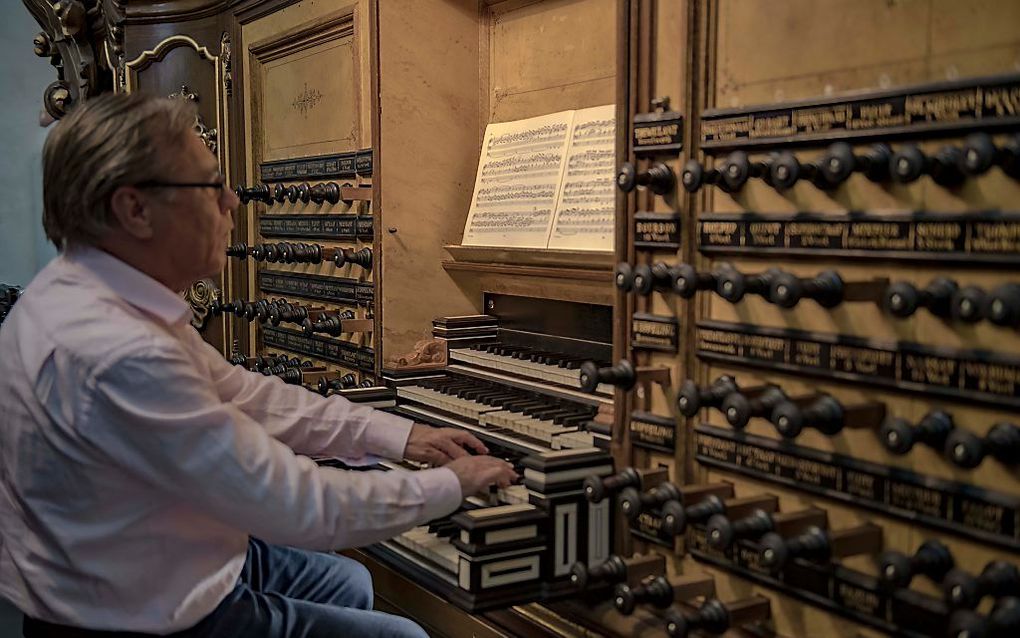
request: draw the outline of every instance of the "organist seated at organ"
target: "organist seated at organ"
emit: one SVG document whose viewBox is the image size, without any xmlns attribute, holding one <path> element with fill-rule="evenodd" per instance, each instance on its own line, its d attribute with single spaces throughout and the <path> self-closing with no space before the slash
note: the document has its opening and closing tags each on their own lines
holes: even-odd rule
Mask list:
<svg viewBox="0 0 1020 638">
<path fill-rule="evenodd" d="M 44 148 L 44 228 L 61 252 L 35 279 L 0 330 L 0 392 L 5 416 L 0 436 L 0 593 L 26 613 L 25 636 L 173 635 L 178 636 L 424 636 L 422 629 L 408 620 L 373 611 L 371 578 L 362 565 L 335 554 L 313 552 L 374 543 L 456 510 L 464 496 L 517 478 L 510 464 L 490 456 L 480 441 L 462 430 L 424 426 L 331 396 L 327 398 L 228 363 L 189 324 L 190 307 L 176 294 L 192 282 L 222 271 L 237 196 L 225 186 L 215 158 L 194 133 L 195 109 L 190 103 L 132 94 L 100 96 L 79 107 L 55 126 Z M 300 454 L 349 457 L 404 457 L 437 467 L 416 472 L 349 472 L 319 466 Z"/>
</svg>

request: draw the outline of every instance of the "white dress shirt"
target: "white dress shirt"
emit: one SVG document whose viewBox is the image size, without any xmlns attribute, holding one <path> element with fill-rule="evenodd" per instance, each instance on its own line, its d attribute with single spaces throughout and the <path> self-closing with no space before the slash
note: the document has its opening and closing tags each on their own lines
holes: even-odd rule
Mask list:
<svg viewBox="0 0 1020 638">
<path fill-rule="evenodd" d="M 412 422 L 334 397 L 328 398 L 231 365 L 189 325 L 190 307 L 168 288 L 106 253 L 86 248 L 56 258 L 30 283 L 0 331 L 0 593 L 31 617 L 84 628 L 166 633 L 188 628 L 210 613 L 235 585 L 244 562 L 249 533 L 268 542 L 322 550 L 371 544 L 454 510 L 462 500 L 459 482 L 453 471 L 443 468 L 414 472 L 350 472 L 320 467 L 302 454 L 356 457 L 370 455 L 401 457 Z"/>
</svg>

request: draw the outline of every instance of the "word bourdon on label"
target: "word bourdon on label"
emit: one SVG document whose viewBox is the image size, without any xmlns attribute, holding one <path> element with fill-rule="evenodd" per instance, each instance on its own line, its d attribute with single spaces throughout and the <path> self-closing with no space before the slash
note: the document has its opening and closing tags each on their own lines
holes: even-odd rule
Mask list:
<svg viewBox="0 0 1020 638">
<path fill-rule="evenodd" d="M 367 177 L 373 174 L 373 149 L 365 149 L 360 151 L 312 157 L 265 162 L 260 165 L 260 180 L 265 183 L 303 179 L 352 178 L 359 176 Z"/>
<path fill-rule="evenodd" d="M 996 407 L 1020 408 L 1020 358 L 991 351 L 945 348 L 900 341 L 888 342 L 841 335 L 704 320 L 698 322 L 697 355 L 704 360 L 797 373 L 952 398 L 958 400 L 989 404 Z"/>
<path fill-rule="evenodd" d="M 634 245 L 639 248 L 654 249 L 676 249 L 680 248 L 681 213 L 669 213 L 643 212 L 634 213 Z"/>
<path fill-rule="evenodd" d="M 270 271 L 261 271 L 258 276 L 259 289 L 263 292 L 291 295 L 330 302 L 350 305 L 369 306 L 374 302 L 374 288 L 372 282 L 364 282 L 348 278 L 320 276 Z"/>
<path fill-rule="evenodd" d="M 259 233 L 265 237 L 340 239 L 352 240 L 357 238 L 370 239 L 373 235 L 373 216 L 362 216 L 346 214 L 282 214 L 280 215 L 260 215 L 259 220 Z"/>
<path fill-rule="evenodd" d="M 263 340 L 266 347 L 280 348 L 351 368 L 373 373 L 375 360 L 374 349 L 353 343 L 317 336 L 306 336 L 296 331 L 280 328 L 265 327 L 263 331 Z"/>
<path fill-rule="evenodd" d="M 632 317 L 631 327 L 632 331 L 630 344 L 632 349 L 646 350 L 674 353 L 678 352 L 679 325 L 677 319 L 671 316 L 663 316 L 646 313 L 635 313 Z"/>
<path fill-rule="evenodd" d="M 908 470 L 881 465 L 840 454 L 801 447 L 793 444 L 701 424 L 696 427 L 695 457 L 701 464 L 792 487 L 840 501 L 876 510 L 884 514 L 916 522 L 1014 550 L 1020 550 L 1020 496 L 993 492 L 967 484 L 921 475 Z"/>
<path fill-rule="evenodd" d="M 1020 73 L 936 83 L 842 96 L 824 97 L 781 104 L 706 110 L 701 114 L 701 148 L 710 153 L 740 148 L 802 143 L 816 141 L 859 140 L 909 135 L 951 134 L 976 129 L 985 130 L 1010 127 L 1020 123 Z"/>
<path fill-rule="evenodd" d="M 779 574 L 772 574 L 760 565 L 760 546 L 753 541 L 739 540 L 729 550 L 719 551 L 708 545 L 704 525 L 689 525 L 686 535 L 686 547 L 694 558 L 848 618 L 880 629 L 892 635 L 920 638 L 944 633 L 948 620 L 948 610 L 944 602 L 911 589 L 884 590 L 875 577 L 837 564 L 814 564 L 798 558 L 792 559 Z"/>
<path fill-rule="evenodd" d="M 984 264 L 1020 266 L 1020 212 L 982 211 L 964 214 L 918 213 L 896 214 L 855 213 L 843 214 L 811 213 L 785 214 L 760 214 L 756 213 L 703 215 L 698 222 L 699 251 L 708 254 L 765 254 L 787 256 L 831 256 L 844 258 L 950 262 L 960 264 Z"/>
</svg>

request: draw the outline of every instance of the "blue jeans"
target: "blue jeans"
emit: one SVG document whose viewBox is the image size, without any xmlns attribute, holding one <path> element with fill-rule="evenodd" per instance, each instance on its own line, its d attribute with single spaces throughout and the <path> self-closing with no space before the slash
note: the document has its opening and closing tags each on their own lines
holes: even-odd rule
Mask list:
<svg viewBox="0 0 1020 638">
<path fill-rule="evenodd" d="M 342 556 L 273 545 L 250 538 L 247 559 L 237 585 L 211 614 L 182 634 L 192 638 L 429 638 L 423 629 L 408 619 L 372 610 L 373 592 L 371 574 L 362 564 Z"/>
</svg>

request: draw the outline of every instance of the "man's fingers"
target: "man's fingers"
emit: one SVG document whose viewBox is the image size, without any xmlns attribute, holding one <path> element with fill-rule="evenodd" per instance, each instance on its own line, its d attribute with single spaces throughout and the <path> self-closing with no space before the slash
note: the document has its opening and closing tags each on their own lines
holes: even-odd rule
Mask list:
<svg viewBox="0 0 1020 638">
<path fill-rule="evenodd" d="M 489 450 L 479 439 L 470 433 L 462 430 L 450 429 L 450 435 L 451 439 L 461 446 L 469 448 L 480 454 L 488 454 Z"/>
<path fill-rule="evenodd" d="M 464 449 L 452 440 L 449 438 L 443 437 L 436 440 L 436 447 L 438 451 L 446 456 L 451 460 L 469 455 Z"/>
</svg>

